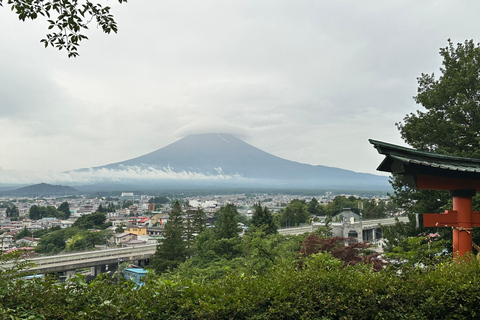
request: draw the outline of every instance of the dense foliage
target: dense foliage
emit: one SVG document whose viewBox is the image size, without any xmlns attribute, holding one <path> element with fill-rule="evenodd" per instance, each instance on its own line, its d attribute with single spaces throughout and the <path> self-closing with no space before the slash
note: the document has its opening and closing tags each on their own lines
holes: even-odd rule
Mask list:
<svg viewBox="0 0 480 320">
<path fill-rule="evenodd" d="M 94 249 L 96 245 L 105 245 L 113 233 L 109 230 L 106 230 L 112 223 L 106 223 L 106 215 L 103 213 L 96 212 L 79 217 L 69 228 L 61 229 L 59 226 L 48 229 L 38 230 L 42 233 L 33 232 L 35 237 L 41 236 L 36 251 L 40 253 L 44 253 L 55 254 L 64 251 L 82 251 Z"/>
<path fill-rule="evenodd" d="M 66 214 L 65 212 L 57 210 L 58 209 L 53 206 L 40 206 L 34 205 L 30 207 L 29 212 L 29 218 L 33 220 L 37 220 L 45 218 L 49 218 L 66 219 L 69 217 L 70 213 Z"/>
<path fill-rule="evenodd" d="M 14 219 L 19 217 L 19 211 L 17 206 L 13 205 L 9 206 L 8 205 L 5 212 L 7 217 L 13 220 Z"/>
<path fill-rule="evenodd" d="M 72 225 L 72 227 L 76 227 L 82 229 L 105 229 L 112 225 L 110 224 L 112 223 L 105 223 L 106 219 L 106 215 L 104 213 L 98 212 L 94 212 L 94 213 L 83 215 L 78 218 Z"/>
<path fill-rule="evenodd" d="M 437 239 L 412 239 L 398 246 L 401 250 L 391 257 L 395 263 L 389 264 L 370 250 L 367 243 L 346 244 L 349 239 L 328 237 L 328 225 L 316 233 L 293 236 L 271 232 L 267 226 L 271 220 L 268 212 L 258 204 L 254 226 L 239 237 L 238 212 L 234 205 L 227 205 L 219 210 L 214 227 L 205 228 L 205 216 L 201 210 L 182 210 L 180 203 L 175 202 L 166 227 L 171 229 L 160 244 L 153 260 L 155 271 L 149 274 L 143 286 L 135 287 L 133 283 L 125 282 L 119 274 L 111 278 L 101 277 L 88 284 L 81 275 L 63 284 L 41 279 L 28 281 L 22 279 L 12 280 L 12 273 L 0 275 L 0 319 L 24 318 L 39 319 L 313 319 L 424 319 L 475 318 L 480 311 L 480 266 L 476 259 L 462 263 L 452 263 L 449 255 L 439 258 L 442 247 Z M 49 239 L 49 245 L 54 247 L 55 241 L 66 250 L 73 250 L 97 240 L 102 241 L 101 233 L 84 229 L 68 228 L 49 233 L 42 237 L 40 248 L 44 246 L 43 239 Z M 99 215 L 81 219 L 81 225 L 86 225 Z M 193 241 L 192 250 L 187 250 L 189 241 Z M 160 269 L 154 262 L 164 261 Z M 190 240 L 189 234 L 199 233 Z M 21 270 L 23 265 L 16 265 L 17 270 Z"/>
<path fill-rule="evenodd" d="M 291 227 L 296 226 L 302 223 L 306 223 L 309 219 L 310 213 L 308 210 L 308 206 L 305 200 L 293 199 L 287 206 L 286 208 L 281 211 L 279 219 L 279 223 L 281 227 Z"/>
<path fill-rule="evenodd" d="M 286 319 L 476 319 L 480 312 L 480 263 L 474 259 L 470 262 L 462 263 L 446 262 L 433 270 L 405 269 L 400 272 L 388 269 L 375 273 L 371 266 L 360 264 L 344 267 L 342 262 L 328 253 L 317 253 L 308 258 L 301 269 L 294 260 L 285 261 L 267 269 L 263 274 L 241 273 L 233 272 L 215 281 L 201 281 L 182 279 L 170 281 L 151 276 L 144 286 L 135 289 L 132 283 L 117 284 L 107 278 L 100 278 L 89 284 L 80 276 L 65 284 L 59 284 L 42 280 L 9 282 L 4 280 L 0 284 L 0 314 L 2 319 L 20 318 L 45 319 Z"/>
<path fill-rule="evenodd" d="M 71 215 L 69 203 L 65 201 L 66 202 L 62 202 L 57 209 L 59 211 L 63 212 L 65 215 L 65 219 L 68 219 L 70 216 Z"/>
<path fill-rule="evenodd" d="M 266 206 L 262 207 L 260 203 L 259 203 L 254 206 L 254 212 L 252 216 L 250 227 L 253 228 L 259 228 L 264 230 L 268 234 L 276 234 L 278 226 L 270 210 Z"/>
<path fill-rule="evenodd" d="M 165 204 L 169 203 L 170 199 L 168 197 L 164 196 L 155 196 L 157 197 L 150 198 L 148 202 L 150 203 L 161 204 Z"/>
<path fill-rule="evenodd" d="M 309 201 L 298 199 L 294 199 L 288 203 L 284 209 L 280 213 L 278 217 L 278 222 L 281 227 L 288 227 L 297 226 L 304 223 L 310 223 L 312 217 L 317 216 L 326 216 L 331 217 L 340 213 L 347 207 L 357 214 L 361 214 L 363 219 L 375 219 L 384 218 L 397 212 L 397 205 L 392 201 L 380 200 L 372 199 L 368 200 L 353 196 L 336 196 L 333 200 L 325 204 L 319 202 L 315 197 Z"/>
<path fill-rule="evenodd" d="M 478 106 L 480 99 L 479 95 L 480 87 L 480 47 L 471 40 L 455 45 L 450 40 L 447 47 L 439 49 L 443 59 L 440 78 L 436 79 L 434 75 L 423 74 L 418 79 L 418 93 L 414 100 L 426 110 L 420 110 L 405 117 L 403 123 L 398 123 L 397 126 L 404 140 L 416 149 L 444 154 L 480 158 L 480 141 L 477 136 L 480 131 L 480 114 Z"/>
</svg>

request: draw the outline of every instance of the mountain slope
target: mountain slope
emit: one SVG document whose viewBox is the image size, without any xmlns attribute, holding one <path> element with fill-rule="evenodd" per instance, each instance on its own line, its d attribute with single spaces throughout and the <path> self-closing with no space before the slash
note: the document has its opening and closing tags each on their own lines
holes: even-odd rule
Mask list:
<svg viewBox="0 0 480 320">
<path fill-rule="evenodd" d="M 14 190 L 6 191 L 2 193 L 3 195 L 16 196 L 56 196 L 75 195 L 79 194 L 79 191 L 73 188 L 67 186 L 46 184 L 47 183 L 42 183 L 19 188 Z"/>
<path fill-rule="evenodd" d="M 210 177 L 227 176 L 240 183 L 268 184 L 274 186 L 288 186 L 288 185 L 323 188 L 330 187 L 386 188 L 388 185 L 386 177 L 354 172 L 352 171 L 318 165 L 314 166 L 283 159 L 270 154 L 248 144 L 232 135 L 226 134 L 200 134 L 188 136 L 167 146 L 142 156 L 128 160 L 99 167 L 92 168 L 91 170 L 109 170 L 117 172 L 128 170 L 157 170 L 167 172 L 200 174 Z"/>
</svg>

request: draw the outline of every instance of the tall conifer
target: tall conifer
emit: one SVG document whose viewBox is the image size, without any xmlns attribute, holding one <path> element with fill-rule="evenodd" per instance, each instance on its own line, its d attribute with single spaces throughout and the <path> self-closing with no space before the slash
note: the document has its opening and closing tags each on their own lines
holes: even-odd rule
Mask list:
<svg viewBox="0 0 480 320">
<path fill-rule="evenodd" d="M 277 226 L 275 222 L 272 214 L 266 206 L 262 208 L 261 203 L 259 203 L 254 206 L 254 213 L 252 216 L 251 226 L 255 228 L 261 228 L 267 234 L 277 234 Z"/>
<path fill-rule="evenodd" d="M 187 247 L 184 238 L 184 224 L 181 206 L 177 200 L 173 206 L 167 224 L 166 222 L 164 239 L 160 240 L 152 260 L 152 266 L 157 273 L 161 273 L 167 270 L 176 268 L 181 263 L 185 261 L 187 256 Z"/>
</svg>

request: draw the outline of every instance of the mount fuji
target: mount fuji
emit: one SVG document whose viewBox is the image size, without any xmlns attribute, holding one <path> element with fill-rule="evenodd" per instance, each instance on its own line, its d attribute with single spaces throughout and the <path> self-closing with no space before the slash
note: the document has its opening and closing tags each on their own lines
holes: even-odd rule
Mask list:
<svg viewBox="0 0 480 320">
<path fill-rule="evenodd" d="M 304 164 L 284 159 L 265 152 L 229 134 L 213 134 L 191 134 L 171 144 L 150 153 L 128 160 L 97 167 L 74 170 L 79 174 L 89 174 L 100 179 L 115 181 L 123 184 L 134 183 L 138 185 L 142 183 L 150 185 L 171 185 L 177 183 L 192 186 L 232 186 L 251 187 L 319 189 L 380 190 L 390 189 L 387 177 L 319 165 Z"/>
</svg>

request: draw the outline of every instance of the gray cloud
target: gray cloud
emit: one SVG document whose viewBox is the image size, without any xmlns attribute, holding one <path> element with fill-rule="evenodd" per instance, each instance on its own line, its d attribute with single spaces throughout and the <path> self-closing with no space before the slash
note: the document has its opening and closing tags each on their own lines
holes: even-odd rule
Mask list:
<svg viewBox="0 0 480 320">
<path fill-rule="evenodd" d="M 0 149 L 9 151 L 0 154 L 0 165 L 5 172 L 56 172 L 117 162 L 141 155 L 172 143 L 185 134 L 220 130 L 238 135 L 248 143 L 281 157 L 305 163 L 335 166 L 356 171 L 374 173 L 380 159 L 368 142 L 368 137 L 402 144 L 394 124 L 418 108 L 412 98 L 416 92 L 416 78 L 422 73 L 438 72 L 441 61 L 438 52 L 449 37 L 455 42 L 478 38 L 480 23 L 476 17 L 480 4 L 476 2 L 455 3 L 432 1 L 337 1 L 328 3 L 315 1 L 296 2 L 279 0 L 228 2 L 216 0 L 179 2 L 147 0 L 141 3 L 111 4 L 120 28 L 118 35 L 105 35 L 92 26 L 88 34 L 90 39 L 81 46 L 79 59 L 67 59 L 65 53 L 43 48 L 38 42 L 46 30 L 40 21 L 21 23 L 7 8 L 0 9 L 0 18 L 2 22 L 0 54 Z"/>
</svg>

